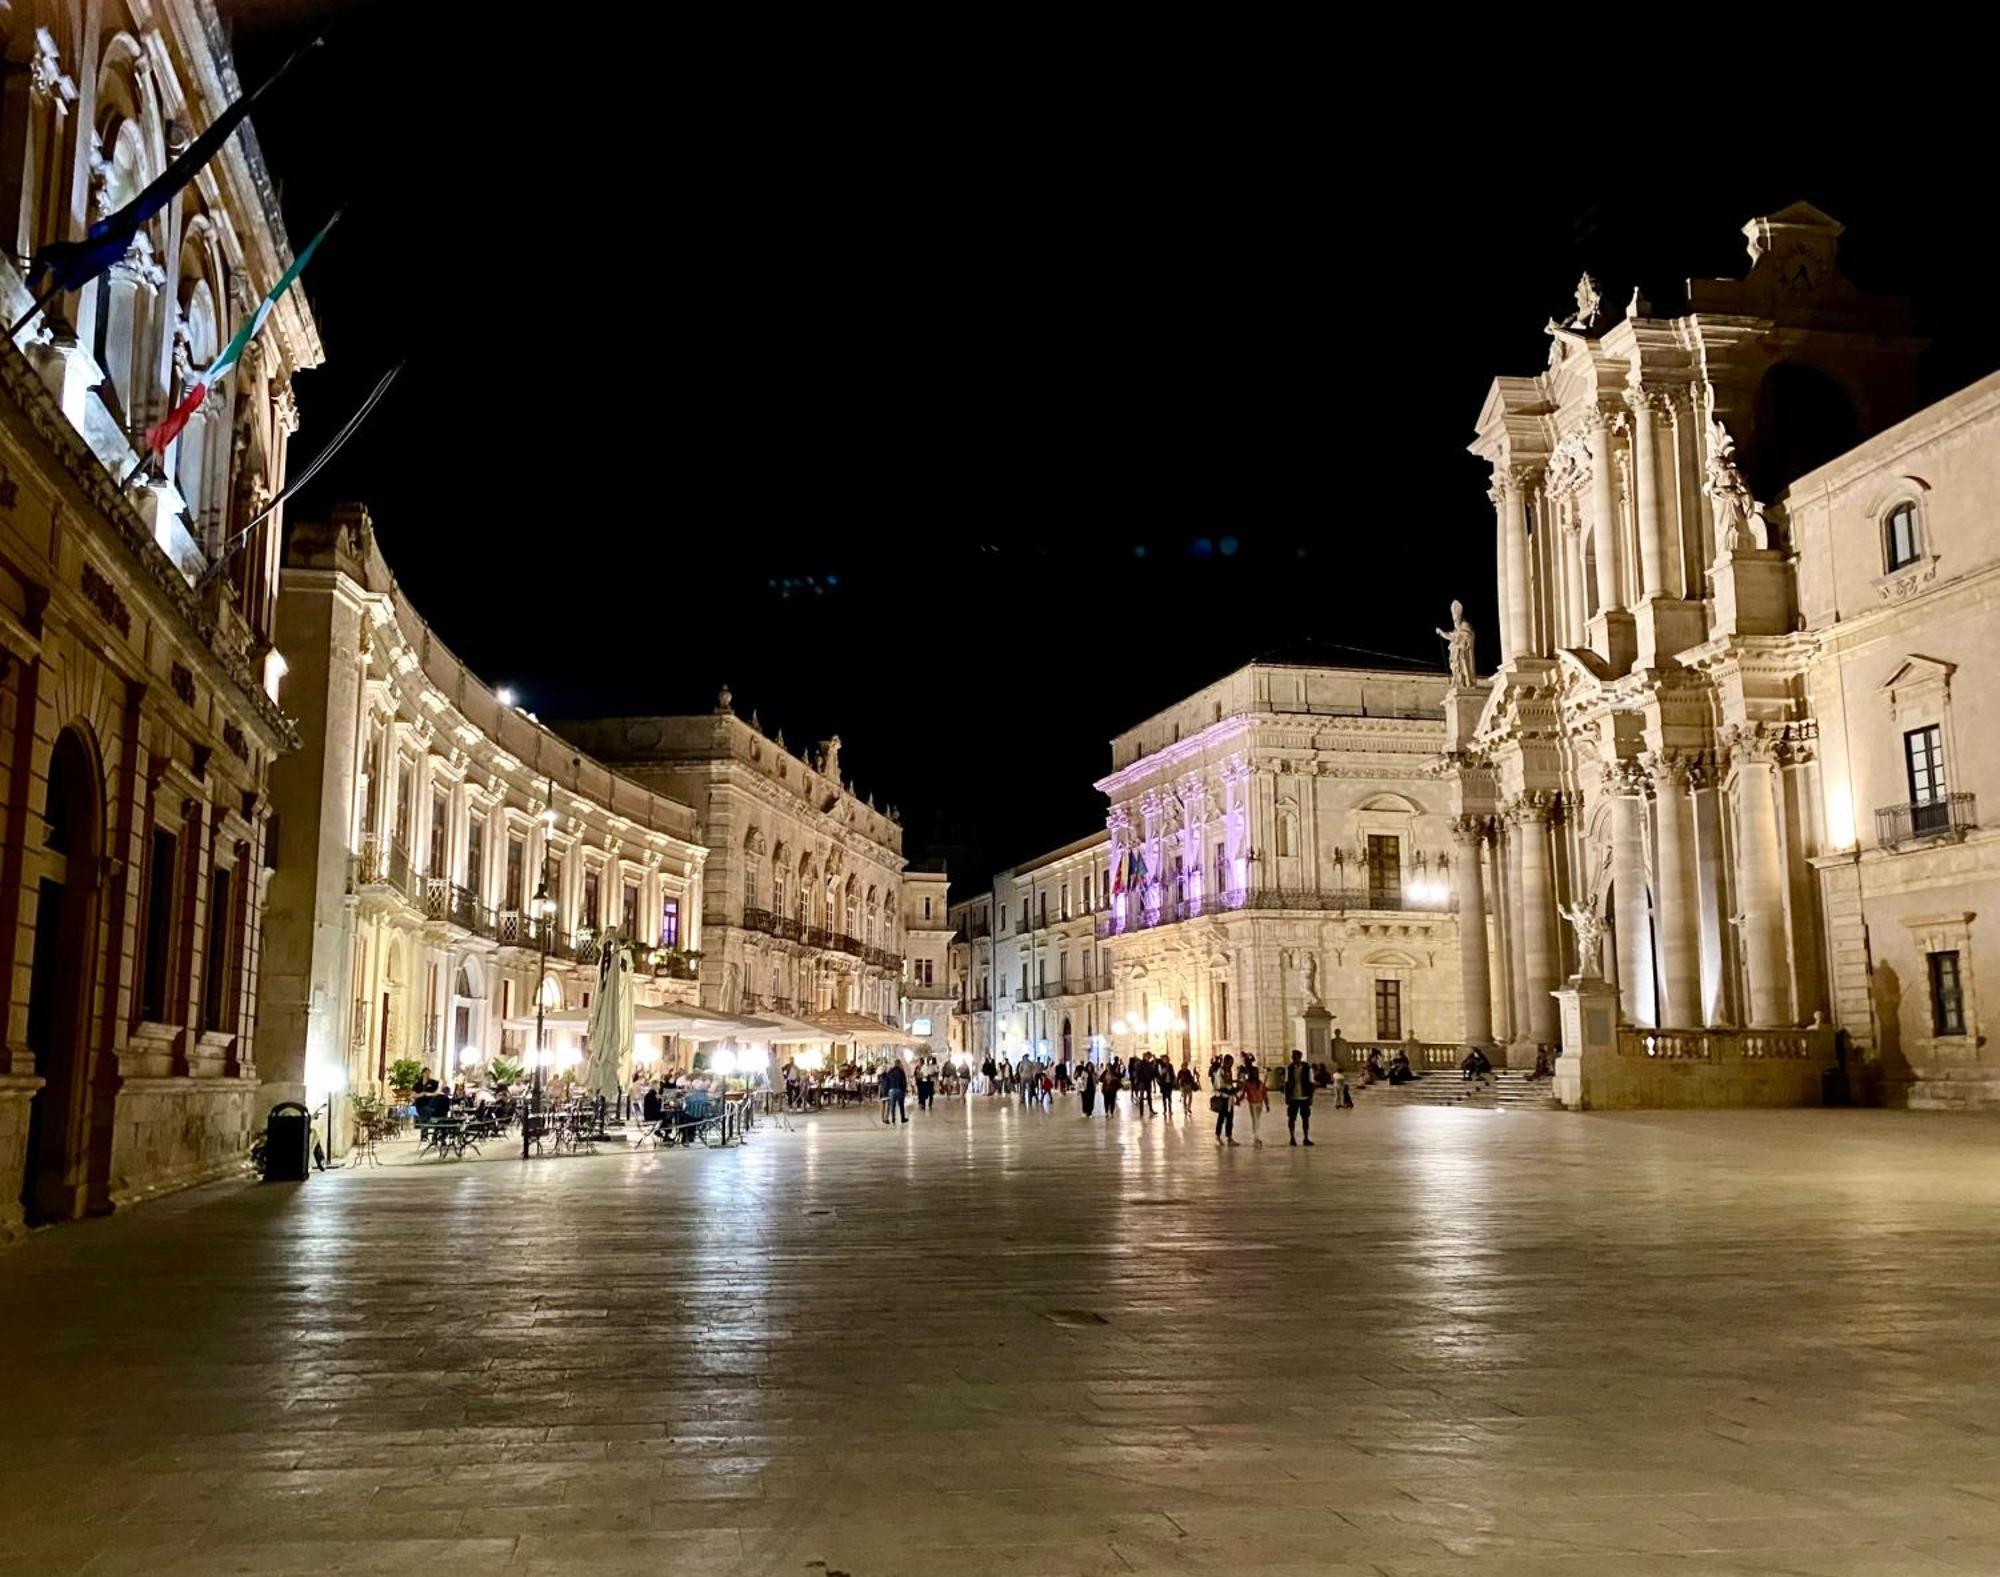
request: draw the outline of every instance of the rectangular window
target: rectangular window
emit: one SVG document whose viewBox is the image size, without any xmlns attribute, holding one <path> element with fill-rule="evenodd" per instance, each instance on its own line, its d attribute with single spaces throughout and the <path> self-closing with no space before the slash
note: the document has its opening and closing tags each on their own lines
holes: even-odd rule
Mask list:
<svg viewBox="0 0 2000 1577">
<path fill-rule="evenodd" d="M 1048 923 L 1048 911 L 1047 894 L 1044 890 L 1038 896 L 1038 902 L 1039 924 L 1045 927 Z"/>
<path fill-rule="evenodd" d="M 1902 503 L 1891 512 L 1886 523 L 1888 569 L 1892 571 L 1914 562 L 1919 557 L 1916 539 L 1916 524 L 1914 504 Z"/>
<path fill-rule="evenodd" d="M 676 897 L 663 898 L 660 934 L 660 945 L 670 948 L 677 948 L 681 945 L 680 932 L 680 900 Z"/>
<path fill-rule="evenodd" d="M 640 888 L 638 884 L 629 882 L 624 885 L 621 924 L 622 939 L 629 942 L 637 938 L 640 907 Z"/>
<path fill-rule="evenodd" d="M 933 917 L 933 898 L 926 896 L 923 900 L 923 916 L 927 921 Z"/>
<path fill-rule="evenodd" d="M 1226 870 L 1226 840 L 1218 840 L 1214 846 L 1213 886 L 1218 895 L 1227 889 Z"/>
<path fill-rule="evenodd" d="M 157 829 L 153 831 L 146 912 L 146 930 L 141 981 L 140 1018 L 146 1022 L 164 1022 L 168 1008 L 168 984 L 170 973 L 178 869 L 178 838 L 171 832 Z"/>
<path fill-rule="evenodd" d="M 583 880 L 583 910 L 579 924 L 594 931 L 600 922 L 600 876 L 596 868 L 586 868 Z"/>
<path fill-rule="evenodd" d="M 1019 929 L 1024 932 L 1028 930 L 1030 925 L 1029 915 L 1030 911 L 1030 906 L 1028 898 L 1024 896 L 1022 900 Z"/>
<path fill-rule="evenodd" d="M 232 873 L 228 867 L 217 865 L 212 869 L 206 925 L 202 1027 L 206 1030 L 222 1030 L 230 1027 L 233 965 Z"/>
<path fill-rule="evenodd" d="M 399 764 L 397 778 L 397 798 L 394 822 L 394 840 L 397 845 L 407 851 L 410 841 L 413 806 L 412 793 L 412 772 L 410 762 L 404 761 Z"/>
<path fill-rule="evenodd" d="M 1071 917 L 1069 884 L 1065 881 L 1060 887 L 1060 913 L 1062 918 L 1066 920 Z"/>
<path fill-rule="evenodd" d="M 1226 981 L 1216 981 L 1214 990 L 1216 1035 L 1218 1040 L 1226 1041 L 1229 1037 L 1229 988 Z"/>
<path fill-rule="evenodd" d="M 753 863 L 745 867 L 745 896 L 744 901 L 747 908 L 759 908 L 759 888 L 757 868 Z"/>
<path fill-rule="evenodd" d="M 1928 958 L 1933 1034 L 1937 1036 L 1962 1036 L 1967 1033 L 1964 1013 L 1959 953 L 1955 950 L 1930 953 Z"/>
<path fill-rule="evenodd" d="M 1370 834 L 1366 840 L 1366 867 L 1368 887 L 1368 907 L 1378 909 L 1400 908 L 1401 886 L 1400 842 L 1397 836 Z"/>
<path fill-rule="evenodd" d="M 1020 995 L 1024 1000 L 1029 994 L 1029 964 L 1023 960 L 1021 967 Z"/>
<path fill-rule="evenodd" d="M 1376 1038 L 1385 1041 L 1400 1040 L 1403 1036 L 1400 979 L 1378 979 L 1375 983 L 1375 1002 Z"/>
<path fill-rule="evenodd" d="M 525 840 L 518 834 L 510 834 L 507 841 L 505 882 L 503 907 L 519 912 L 524 906 Z"/>
<path fill-rule="evenodd" d="M 1949 830 L 1949 813 L 1939 724 L 1907 731 L 1904 736 L 1913 833 L 1919 836 Z"/>
<path fill-rule="evenodd" d="M 483 848 L 484 818 L 474 815 L 470 820 L 468 830 L 467 861 L 464 885 L 472 891 L 477 898 L 484 901 L 484 852 Z"/>
<path fill-rule="evenodd" d="M 431 816 L 427 873 L 433 876 L 445 875 L 446 870 L 446 853 L 449 819 L 447 799 L 442 792 L 434 792 L 431 801 Z"/>
</svg>

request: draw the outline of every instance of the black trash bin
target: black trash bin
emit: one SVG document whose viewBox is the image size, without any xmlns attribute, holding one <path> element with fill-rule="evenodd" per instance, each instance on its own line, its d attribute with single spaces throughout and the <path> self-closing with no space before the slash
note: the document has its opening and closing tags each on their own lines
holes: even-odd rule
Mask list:
<svg viewBox="0 0 2000 1577">
<path fill-rule="evenodd" d="M 309 1175 L 312 1139 L 312 1116 L 303 1104 L 287 1101 L 274 1105 L 267 1116 L 265 1181 L 305 1181 Z"/>
</svg>

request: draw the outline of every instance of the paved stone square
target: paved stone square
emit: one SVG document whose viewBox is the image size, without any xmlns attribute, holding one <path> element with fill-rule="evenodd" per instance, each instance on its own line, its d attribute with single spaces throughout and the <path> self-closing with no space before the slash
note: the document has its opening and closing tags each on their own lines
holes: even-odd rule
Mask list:
<svg viewBox="0 0 2000 1577">
<path fill-rule="evenodd" d="M 750 1573 L 780 1577 L 1238 1572 L 1434 1577 L 1444 1574 L 1955 1574 L 2000 1572 L 2000 1121 L 1871 1111 L 1595 1115 L 1412 1109 L 1321 1111 L 1319 1147 L 1216 1150 L 1201 1122 L 1084 1121 L 979 1099 L 886 1131 L 867 1112 L 833 1113 L 733 1150 L 340 1171 L 299 1187 L 216 1184 L 112 1219 L 44 1232 L 0 1259 L 8 1402 L 0 1411 L 0 1571 L 29 1573 Z"/>
</svg>

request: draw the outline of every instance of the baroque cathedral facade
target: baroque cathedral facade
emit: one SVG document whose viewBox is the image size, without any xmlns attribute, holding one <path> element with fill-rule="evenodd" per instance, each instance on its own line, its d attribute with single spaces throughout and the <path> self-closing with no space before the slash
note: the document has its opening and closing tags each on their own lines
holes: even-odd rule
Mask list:
<svg viewBox="0 0 2000 1577">
<path fill-rule="evenodd" d="M 1486 679 L 1461 670 L 1447 694 L 1446 775 L 1466 856 L 1458 864 L 1468 1036 L 1529 1065 L 1562 1045 L 1557 1088 L 1569 1105 L 1793 1104 L 1844 1086 L 1853 1096 L 1968 1105 L 2000 1091 L 1982 1050 L 1974 978 L 1990 932 L 1996 845 L 1978 826 L 1976 788 L 1994 753 L 1969 720 L 1989 705 L 1978 653 L 1991 650 L 1996 531 L 1988 507 L 1999 478 L 1994 379 L 1918 411 L 1918 340 L 1902 303 L 1860 294 L 1837 269 L 1838 223 L 1807 204 L 1746 224 L 1751 265 L 1743 279 L 1689 282 L 1684 303 L 1663 314 L 1636 293 L 1618 317 L 1587 276 L 1539 374 L 1495 379 L 1478 419 L 1473 452 L 1491 465 L 1502 660 Z"/>
</svg>

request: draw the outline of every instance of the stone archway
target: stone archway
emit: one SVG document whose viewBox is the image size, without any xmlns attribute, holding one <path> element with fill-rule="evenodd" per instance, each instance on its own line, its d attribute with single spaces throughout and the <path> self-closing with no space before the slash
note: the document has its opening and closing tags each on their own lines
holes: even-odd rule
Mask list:
<svg viewBox="0 0 2000 1577">
<path fill-rule="evenodd" d="M 95 1076 L 89 1043 L 99 950 L 101 864 L 104 835 L 103 777 L 87 734 L 74 724 L 62 731 L 51 754 L 44 813 L 46 829 L 32 955 L 27 1037 L 43 1087 L 31 1103 L 22 1192 L 23 1209 L 29 1222 L 57 1221 L 108 1208 L 115 1083 Z"/>
</svg>

